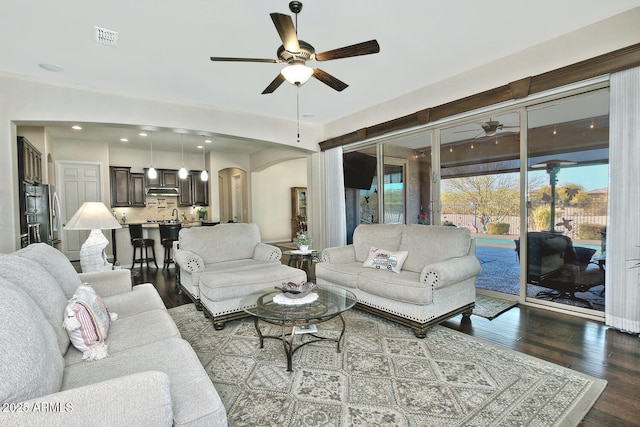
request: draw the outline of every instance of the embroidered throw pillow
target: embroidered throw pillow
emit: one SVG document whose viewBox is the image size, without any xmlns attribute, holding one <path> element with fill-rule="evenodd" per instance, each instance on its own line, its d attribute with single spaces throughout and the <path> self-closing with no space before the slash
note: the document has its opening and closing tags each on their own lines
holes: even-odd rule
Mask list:
<svg viewBox="0 0 640 427">
<path fill-rule="evenodd" d="M 408 255 L 408 251 L 397 251 L 395 252 L 373 247 L 370 247 L 367 259 L 363 262 L 363 267 L 388 270 L 399 274 Z"/>
<path fill-rule="evenodd" d="M 89 284 L 85 283 L 78 288 L 65 308 L 65 318 L 63 325 L 69 336 L 72 344 L 79 350 L 83 352 L 83 359 L 87 361 L 92 361 L 101 359 L 108 356 L 107 347 L 105 341 L 111 320 L 117 320 L 117 314 L 109 312 L 103 301 Z"/>
</svg>

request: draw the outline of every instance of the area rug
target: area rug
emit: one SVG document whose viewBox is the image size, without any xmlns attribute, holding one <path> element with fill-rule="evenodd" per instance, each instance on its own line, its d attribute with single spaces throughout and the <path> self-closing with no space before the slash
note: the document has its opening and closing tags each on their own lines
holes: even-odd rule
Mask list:
<svg viewBox="0 0 640 427">
<path fill-rule="evenodd" d="M 513 307 L 517 305 L 517 301 L 510 300 L 492 297 L 480 294 L 476 294 L 476 299 L 475 306 L 473 310 L 473 314 L 479 316 L 492 320 Z"/>
<path fill-rule="evenodd" d="M 229 426 L 509 426 L 576 426 L 606 387 L 605 381 L 479 340 L 456 331 L 440 326 L 430 328 L 425 339 L 417 339 L 408 328 L 354 309 L 345 313 L 346 331 L 341 353 L 337 353 L 334 342 L 311 343 L 293 354 L 293 372 L 286 372 L 286 360 L 281 342 L 275 339 L 265 340 L 265 347 L 260 349 L 253 321 L 249 318 L 229 322 L 223 331 L 215 331 L 210 321 L 190 304 L 169 310 L 183 337 L 191 343 L 221 397 L 227 411 Z M 337 336 L 340 325 L 337 320 L 317 325 L 320 334 Z M 280 328 L 264 325 L 263 332 L 276 334 Z M 299 335 L 295 339 L 304 340 L 307 335 Z"/>
</svg>

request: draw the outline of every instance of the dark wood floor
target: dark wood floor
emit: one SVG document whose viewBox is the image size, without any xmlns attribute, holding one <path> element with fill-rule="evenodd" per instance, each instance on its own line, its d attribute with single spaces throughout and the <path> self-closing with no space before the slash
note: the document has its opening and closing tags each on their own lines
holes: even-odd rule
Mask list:
<svg viewBox="0 0 640 427">
<path fill-rule="evenodd" d="M 598 322 L 531 307 L 515 307 L 491 321 L 473 315 L 471 323 L 462 323 L 462 316 L 457 316 L 447 321 L 443 325 L 481 339 L 606 380 L 608 384 L 604 392 L 580 425 L 585 426 L 640 426 L 640 339 L 636 336 L 619 332 L 609 328 Z M 158 290 L 168 308 L 191 302 L 188 298 L 175 292 L 175 270 L 149 269 L 134 269 L 134 283 L 152 282 Z"/>
</svg>

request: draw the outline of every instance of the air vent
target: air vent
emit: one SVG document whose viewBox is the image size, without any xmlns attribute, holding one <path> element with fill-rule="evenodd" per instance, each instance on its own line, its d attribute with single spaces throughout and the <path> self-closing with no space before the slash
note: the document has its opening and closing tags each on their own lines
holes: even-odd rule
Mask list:
<svg viewBox="0 0 640 427">
<path fill-rule="evenodd" d="M 97 44 L 109 47 L 117 47 L 117 42 L 118 32 L 95 26 L 94 28 L 95 30 L 94 39 Z"/>
</svg>

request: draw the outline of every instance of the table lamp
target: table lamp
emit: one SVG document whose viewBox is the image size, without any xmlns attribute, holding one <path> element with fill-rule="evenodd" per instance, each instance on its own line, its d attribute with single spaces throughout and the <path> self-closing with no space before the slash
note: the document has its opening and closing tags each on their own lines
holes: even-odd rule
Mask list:
<svg viewBox="0 0 640 427">
<path fill-rule="evenodd" d="M 102 232 L 103 229 L 112 229 L 121 228 L 121 226 L 108 209 L 102 202 L 85 202 L 81 206 L 64 227 L 65 230 L 91 230 L 89 236 L 82 246 L 80 252 L 80 259 L 82 272 L 90 272 L 108 270 L 112 269 L 112 264 L 108 263 L 106 255 L 104 250 L 109 242 Z"/>
</svg>

